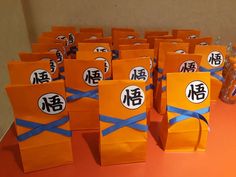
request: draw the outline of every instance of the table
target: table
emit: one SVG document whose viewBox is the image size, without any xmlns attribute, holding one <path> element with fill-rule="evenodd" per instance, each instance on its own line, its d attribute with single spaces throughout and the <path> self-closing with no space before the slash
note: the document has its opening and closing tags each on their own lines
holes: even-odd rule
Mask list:
<svg viewBox="0 0 236 177">
<path fill-rule="evenodd" d="M 152 111 L 151 123 L 148 134 L 148 142 L 147 159 L 146 163 L 138 163 L 117 165 L 101 167 L 99 164 L 98 137 L 98 132 L 94 131 L 87 131 L 81 132 L 79 131 L 73 132 L 72 142 L 73 146 L 74 163 L 70 165 L 62 166 L 30 173 L 23 174 L 22 167 L 17 142 L 15 136 L 15 131 L 13 125 L 10 129 L 0 144 L 0 177 L 75 177 L 157 177 L 236 177 L 236 171 L 235 163 L 236 159 L 236 105 L 228 105 L 220 101 L 211 104 L 210 130 L 207 148 L 207 152 L 173 153 L 165 152 L 159 147 L 159 143 L 156 132 L 161 118 L 162 117 L 153 110 Z"/>
</svg>

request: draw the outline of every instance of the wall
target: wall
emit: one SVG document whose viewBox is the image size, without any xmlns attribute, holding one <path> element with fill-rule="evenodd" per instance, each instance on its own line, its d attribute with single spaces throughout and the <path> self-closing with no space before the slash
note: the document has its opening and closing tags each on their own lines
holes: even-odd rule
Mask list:
<svg viewBox="0 0 236 177">
<path fill-rule="evenodd" d="M 29 41 L 34 43 L 41 32 L 48 31 L 52 25 L 73 25 L 77 27 L 99 26 L 105 29 L 106 34 L 109 34 L 111 26 L 122 27 L 132 27 L 142 32 L 146 29 L 158 29 L 169 30 L 173 28 L 196 28 L 202 30 L 204 35 L 210 35 L 214 37 L 221 36 L 224 43 L 231 41 L 236 42 L 235 32 L 236 26 L 236 16 L 234 13 L 236 5 L 236 1 L 230 0 L 200 0 L 196 1 L 176 0 L 108 0 L 91 1 L 87 0 L 20 0 L 2 0 L 0 8 L 1 17 L 0 22 L 1 26 L 0 31 L 1 35 L 0 40 L 0 49 L 1 85 L 0 92 L 1 96 L 0 107 L 1 112 L 0 117 L 0 137 L 9 126 L 13 118 L 8 100 L 5 94 L 4 87 L 8 80 L 6 66 L 7 61 L 17 57 L 17 52 L 23 50 L 29 50 L 30 46 Z"/>
<path fill-rule="evenodd" d="M 1 23 L 0 32 L 1 35 L 0 40 L 0 141 L 1 138 L 10 126 L 13 120 L 12 112 L 4 87 L 8 83 L 8 79 L 7 62 L 12 59 L 16 59 L 19 51 L 25 51 L 29 50 L 30 44 L 29 42 L 27 29 L 25 24 L 24 15 L 22 10 L 22 6 L 20 1 L 12 0 L 1 1 L 0 12 L 0 25 Z"/>
<path fill-rule="evenodd" d="M 178 0 L 147 0 L 143 1 L 139 0 L 97 0 L 92 1 L 86 0 L 29 0 L 23 1 L 23 3 L 30 33 L 31 41 L 35 41 L 37 36 L 42 32 L 50 30 L 50 25 L 74 25 L 78 27 L 85 26 L 102 26 L 108 34 L 111 26 L 116 26 L 133 27 L 141 32 L 145 29 L 166 29 L 168 30 L 174 28 L 197 28 L 203 31 L 203 35 L 210 35 L 214 37 L 221 36 L 224 42 L 232 40 L 236 42 L 235 34 L 234 30 L 236 29 L 236 16 L 234 13 L 236 5 L 236 1 L 230 0 L 200 0 L 196 1 Z"/>
</svg>

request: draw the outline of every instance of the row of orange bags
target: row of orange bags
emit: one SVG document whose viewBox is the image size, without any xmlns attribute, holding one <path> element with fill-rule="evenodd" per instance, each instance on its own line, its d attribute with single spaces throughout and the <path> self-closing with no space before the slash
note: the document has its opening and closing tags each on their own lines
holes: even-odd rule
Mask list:
<svg viewBox="0 0 236 177">
<path fill-rule="evenodd" d="M 199 38 L 200 30 L 173 30 L 172 35 L 167 32 L 154 31 L 145 33 L 145 38 L 139 38 L 139 34 L 132 29 L 112 29 L 112 37 L 104 37 L 102 29 L 81 29 L 79 33 L 72 27 L 53 27 L 51 32 L 41 33 L 37 43 L 32 44 L 32 53 L 20 52 L 20 61 L 15 61 L 8 63 L 11 84 L 6 88 L 13 108 L 17 133 L 24 171 L 30 171 L 47 168 L 71 162 L 73 158 L 71 148 L 71 130 L 100 129 L 100 150 L 101 164 L 105 165 L 145 161 L 147 138 L 147 122 L 150 118 L 150 110 L 153 106 L 164 115 L 160 132 L 157 132 L 162 140 L 163 148 L 170 151 L 193 151 L 205 149 L 208 130 L 210 100 L 217 100 L 223 82 L 222 71 L 226 54 L 225 46 L 210 45 L 212 41 L 211 37 Z"/>
</svg>

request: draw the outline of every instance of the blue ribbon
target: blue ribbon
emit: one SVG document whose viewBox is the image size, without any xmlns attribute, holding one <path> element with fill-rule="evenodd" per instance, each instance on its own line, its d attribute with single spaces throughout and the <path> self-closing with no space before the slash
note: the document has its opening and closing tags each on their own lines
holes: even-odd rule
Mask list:
<svg viewBox="0 0 236 177">
<path fill-rule="evenodd" d="M 221 81 L 222 82 L 224 82 L 224 78 L 217 74 L 216 72 L 224 70 L 223 69 L 223 67 L 219 68 L 207 69 L 203 67 L 200 66 L 199 69 L 200 71 L 205 72 L 210 72 L 211 76 L 212 76 Z"/>
<path fill-rule="evenodd" d="M 206 119 L 202 114 L 208 113 L 210 111 L 210 107 L 203 108 L 195 111 L 191 111 L 182 109 L 175 107 L 171 106 L 167 106 L 167 110 L 168 112 L 172 112 L 180 114 L 180 115 L 173 118 L 169 120 L 169 124 L 172 125 L 179 122 L 193 117 L 198 119 L 203 120 L 208 126 L 208 121 Z"/>
<path fill-rule="evenodd" d="M 152 84 L 148 84 L 150 85 L 147 85 L 145 89 L 146 89 L 146 91 L 150 90 L 151 88 L 153 90 L 154 89 L 154 85 Z"/>
<path fill-rule="evenodd" d="M 53 122 L 46 124 L 37 123 L 16 118 L 16 125 L 22 126 L 24 127 L 31 128 L 33 129 L 29 131 L 20 135 L 17 137 L 18 141 L 23 141 L 28 139 L 43 132 L 44 131 L 48 131 L 59 134 L 66 136 L 71 137 L 72 135 L 71 131 L 58 128 L 58 126 L 60 126 L 64 124 L 69 121 L 69 118 L 66 116 L 62 118 Z"/>
<path fill-rule="evenodd" d="M 163 69 L 161 68 L 156 68 L 156 70 L 159 71 L 157 72 L 162 74 L 163 73 Z"/>
<path fill-rule="evenodd" d="M 119 57 L 119 50 L 112 50 L 112 59 L 118 59 Z"/>
<path fill-rule="evenodd" d="M 162 80 L 166 80 L 166 76 L 162 75 L 159 79 L 158 77 L 158 81 L 161 82 Z M 162 88 L 162 92 L 166 91 L 166 86 L 163 86 Z"/>
<path fill-rule="evenodd" d="M 65 76 L 61 75 L 60 74 L 60 79 L 61 79 L 65 80 Z"/>
<path fill-rule="evenodd" d="M 105 136 L 117 130 L 126 126 L 140 131 L 147 131 L 148 129 L 147 125 L 137 124 L 137 122 L 145 119 L 146 117 L 146 113 L 141 113 L 141 114 L 134 116 L 125 120 L 117 118 L 107 116 L 103 115 L 100 115 L 100 121 L 106 122 L 109 123 L 113 123 L 115 124 L 103 130 L 102 131 L 102 135 Z"/>
<path fill-rule="evenodd" d="M 160 82 L 163 80 L 166 80 L 166 76 L 162 75 L 162 76 L 156 79 Z M 163 69 L 161 68 L 156 68 L 157 72 L 161 74 L 163 73 Z M 163 86 L 162 91 L 166 91 L 166 87 L 164 87 Z"/>
<path fill-rule="evenodd" d="M 112 80 L 112 77 L 109 77 L 104 80 Z"/>
<path fill-rule="evenodd" d="M 153 78 L 153 72 L 151 72 L 150 75 L 151 78 Z"/>
<path fill-rule="evenodd" d="M 76 54 L 76 53 L 78 50 L 79 49 L 75 46 L 71 46 L 73 47 L 70 47 L 70 49 L 67 53 L 67 55 Z"/>
<path fill-rule="evenodd" d="M 161 82 L 162 80 L 166 80 L 166 76 L 162 75 L 159 79 L 158 77 L 158 81 Z"/>
<path fill-rule="evenodd" d="M 61 79 L 60 76 L 56 78 L 51 79 L 54 81 L 60 80 Z"/>
<path fill-rule="evenodd" d="M 64 67 L 60 67 L 59 70 L 60 72 L 64 72 Z"/>
<path fill-rule="evenodd" d="M 157 58 L 154 57 L 154 62 L 156 65 L 157 61 Z"/>
<path fill-rule="evenodd" d="M 166 86 L 163 86 L 162 88 L 162 92 L 165 92 L 166 90 Z"/>
<path fill-rule="evenodd" d="M 94 99 L 98 99 L 98 91 L 97 87 L 96 89 L 85 92 L 78 90 L 77 90 L 70 88 L 67 87 L 66 90 L 66 92 L 73 94 L 74 95 L 69 96 L 66 98 L 68 102 L 69 102 L 79 99 L 86 97 Z"/>
</svg>

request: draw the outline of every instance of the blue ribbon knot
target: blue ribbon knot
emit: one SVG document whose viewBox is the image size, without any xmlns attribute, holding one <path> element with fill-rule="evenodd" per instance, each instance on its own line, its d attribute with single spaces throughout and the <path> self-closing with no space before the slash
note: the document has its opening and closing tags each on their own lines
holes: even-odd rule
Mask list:
<svg viewBox="0 0 236 177">
<path fill-rule="evenodd" d="M 118 118 L 111 117 L 103 115 L 100 115 L 100 121 L 107 122 L 107 123 L 111 123 L 115 124 L 103 130 L 102 131 L 102 135 L 105 136 L 117 130 L 126 126 L 140 131 L 147 131 L 148 129 L 147 125 L 138 124 L 137 122 L 145 119 L 146 117 L 146 113 L 142 113 L 135 116 L 129 118 L 125 120 Z"/>
<path fill-rule="evenodd" d="M 112 59 L 118 59 L 119 57 L 119 50 L 112 50 Z"/>
<path fill-rule="evenodd" d="M 79 49 L 75 46 L 71 46 L 69 52 L 68 50 L 67 55 L 76 54 L 76 53 L 78 50 Z"/>
<path fill-rule="evenodd" d="M 158 73 L 162 74 L 163 73 L 163 69 L 162 68 L 158 68 L 158 66 L 156 69 Z"/>
<path fill-rule="evenodd" d="M 166 80 L 166 76 L 162 75 L 162 76 L 156 79 L 160 82 L 163 80 Z M 161 74 L 163 73 L 163 69 L 161 68 L 156 68 L 157 72 Z M 166 86 L 165 86 L 163 87 L 162 88 L 162 92 L 166 91 Z"/>
<path fill-rule="evenodd" d="M 23 127 L 32 128 L 31 130 L 27 132 L 22 134 L 17 137 L 18 141 L 23 141 L 28 139 L 43 132 L 44 131 L 48 131 L 59 134 L 70 137 L 72 136 L 72 134 L 70 130 L 66 130 L 59 128 L 58 127 L 64 124 L 69 121 L 69 118 L 66 116 L 58 120 L 51 122 L 47 124 L 36 123 L 34 122 L 24 120 L 17 118 L 16 119 L 16 125 L 23 126 Z"/>
<path fill-rule="evenodd" d="M 64 67 L 62 65 L 60 68 L 59 66 L 59 71 L 62 72 L 64 72 Z"/>
<path fill-rule="evenodd" d="M 210 72 L 210 75 L 214 77 L 222 82 L 224 82 L 224 78 L 216 73 L 217 72 L 224 70 L 223 69 L 223 67 L 218 68 L 208 69 L 205 68 L 200 66 L 199 69 L 199 71 L 206 72 Z"/>
<path fill-rule="evenodd" d="M 158 81 L 161 82 L 162 80 L 166 80 L 166 77 L 167 76 L 163 75 L 159 78 L 158 77 Z M 166 91 L 166 86 L 163 86 L 162 88 L 162 92 Z"/>
<path fill-rule="evenodd" d="M 152 84 L 148 84 L 150 85 L 147 85 L 145 89 L 146 89 L 146 91 L 150 90 L 151 88 L 153 90 L 154 89 L 154 85 Z"/>
<path fill-rule="evenodd" d="M 151 78 L 153 78 L 153 72 L 151 72 L 150 75 Z"/>
<path fill-rule="evenodd" d="M 208 126 L 208 122 L 207 120 L 202 114 L 208 113 L 210 111 L 210 107 L 203 108 L 198 110 L 193 111 L 182 109 L 175 107 L 171 106 L 167 106 L 167 110 L 168 112 L 172 112 L 180 114 L 180 115 L 173 118 L 169 120 L 169 124 L 172 125 L 179 122 L 193 117 L 198 119 L 201 120 L 203 120 Z"/>
<path fill-rule="evenodd" d="M 98 91 L 97 87 L 96 89 L 85 92 L 78 90 L 77 90 L 70 88 L 67 87 L 66 90 L 66 92 L 73 94 L 74 95 L 69 96 L 66 98 L 68 102 L 74 101 L 75 100 L 80 99 L 85 97 L 94 99 L 98 99 Z"/>
</svg>

